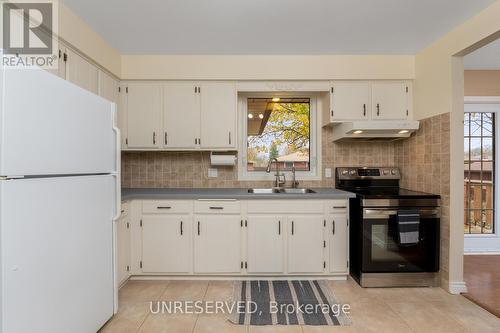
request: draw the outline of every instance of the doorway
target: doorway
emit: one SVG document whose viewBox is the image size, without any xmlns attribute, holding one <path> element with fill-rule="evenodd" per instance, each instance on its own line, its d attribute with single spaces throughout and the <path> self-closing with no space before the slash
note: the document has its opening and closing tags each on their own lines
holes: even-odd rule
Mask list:
<svg viewBox="0 0 500 333">
<path fill-rule="evenodd" d="M 468 291 L 463 295 L 500 318 L 500 215 L 497 209 L 500 205 L 500 191 L 498 181 L 500 174 L 500 168 L 497 158 L 500 154 L 500 40 L 496 40 L 469 54 L 464 57 L 464 91 L 465 95 L 464 114 L 464 277 Z"/>
</svg>

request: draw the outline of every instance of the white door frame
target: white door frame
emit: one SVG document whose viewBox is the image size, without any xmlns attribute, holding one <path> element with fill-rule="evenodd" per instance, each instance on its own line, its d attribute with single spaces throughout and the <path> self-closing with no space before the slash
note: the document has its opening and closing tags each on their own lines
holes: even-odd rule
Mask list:
<svg viewBox="0 0 500 333">
<path fill-rule="evenodd" d="M 489 254 L 500 253 L 500 218 L 497 210 L 500 204 L 500 186 L 498 186 L 497 181 L 500 175 L 500 168 L 499 163 L 495 163 L 494 177 L 495 183 L 495 193 L 494 234 L 483 235 L 473 234 L 469 235 L 465 233 L 464 237 L 464 254 Z M 500 117 L 500 96 L 467 96 L 464 100 L 464 112 L 493 112 L 497 114 L 497 118 Z M 495 159 L 500 155 L 500 125 L 498 121 L 495 122 Z"/>
</svg>

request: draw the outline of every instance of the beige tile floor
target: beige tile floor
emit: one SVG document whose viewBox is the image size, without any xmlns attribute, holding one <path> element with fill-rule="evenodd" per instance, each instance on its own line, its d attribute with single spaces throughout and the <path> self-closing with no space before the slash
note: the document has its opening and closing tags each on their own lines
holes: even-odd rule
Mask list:
<svg viewBox="0 0 500 333">
<path fill-rule="evenodd" d="M 240 326 L 229 323 L 225 315 L 189 315 L 151 314 L 149 308 L 149 302 L 161 300 L 218 300 L 223 301 L 232 299 L 233 283 L 229 281 L 130 281 L 119 291 L 119 311 L 100 332 L 107 333 L 126 333 L 130 332 L 151 333 L 265 333 L 314 333 L 337 332 L 375 332 L 379 333 L 392 332 L 500 332 L 500 319 L 461 296 L 449 294 L 439 288 L 412 288 L 366 289 L 360 287 L 352 280 L 346 281 L 330 281 L 330 286 L 339 302 L 350 304 L 353 324 L 349 327 L 329 326 Z"/>
</svg>

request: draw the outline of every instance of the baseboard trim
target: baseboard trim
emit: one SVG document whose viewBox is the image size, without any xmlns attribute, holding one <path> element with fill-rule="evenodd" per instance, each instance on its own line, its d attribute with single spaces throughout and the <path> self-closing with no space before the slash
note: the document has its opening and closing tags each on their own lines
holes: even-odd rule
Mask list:
<svg viewBox="0 0 500 333">
<path fill-rule="evenodd" d="M 309 276 L 305 275 L 299 276 L 292 275 L 280 276 L 258 276 L 254 275 L 236 276 L 217 276 L 209 275 L 211 276 L 204 275 L 200 276 L 190 275 L 179 276 L 167 275 L 132 275 L 128 280 L 141 281 L 176 281 L 181 280 L 192 281 L 201 280 L 205 281 L 209 280 L 218 281 L 232 281 L 255 280 L 328 280 L 347 281 L 347 275 L 333 275 Z"/>
<path fill-rule="evenodd" d="M 466 293 L 467 291 L 467 287 L 465 282 L 449 282 L 448 289 L 451 294 L 457 294 Z"/>
</svg>

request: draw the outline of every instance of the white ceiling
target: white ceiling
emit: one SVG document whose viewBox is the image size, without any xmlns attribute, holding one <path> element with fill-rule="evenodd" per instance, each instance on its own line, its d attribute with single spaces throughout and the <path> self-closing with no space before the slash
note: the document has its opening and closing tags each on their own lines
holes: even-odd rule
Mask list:
<svg viewBox="0 0 500 333">
<path fill-rule="evenodd" d="M 464 68 L 471 70 L 500 70 L 500 39 L 499 39 L 483 47 L 464 57 Z"/>
<path fill-rule="evenodd" d="M 414 54 L 441 36 L 480 11 L 496 0 L 199 0 L 63 0 L 67 5 L 122 54 Z"/>
</svg>

